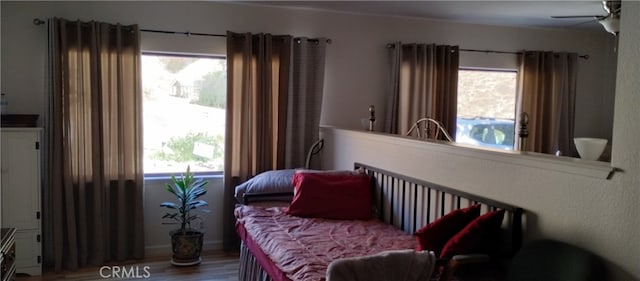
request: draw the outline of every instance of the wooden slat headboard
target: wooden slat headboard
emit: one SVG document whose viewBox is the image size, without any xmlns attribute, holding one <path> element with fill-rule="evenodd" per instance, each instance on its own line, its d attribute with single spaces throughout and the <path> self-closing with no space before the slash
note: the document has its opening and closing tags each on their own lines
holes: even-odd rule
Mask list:
<svg viewBox="0 0 640 281">
<path fill-rule="evenodd" d="M 476 204 L 482 204 L 481 212 L 485 213 L 500 209 L 505 209 L 505 221 L 503 225 L 505 232 L 505 239 L 504 248 L 500 252 L 511 256 L 522 246 L 522 223 L 523 209 L 518 207 L 480 196 L 443 186 L 423 180 L 410 177 L 360 163 L 354 163 L 354 169 L 362 169 L 376 180 L 373 185 L 374 208 L 380 219 L 399 228 L 408 233 L 412 233 L 423 226 L 441 217 L 454 210 L 467 207 Z"/>
</svg>

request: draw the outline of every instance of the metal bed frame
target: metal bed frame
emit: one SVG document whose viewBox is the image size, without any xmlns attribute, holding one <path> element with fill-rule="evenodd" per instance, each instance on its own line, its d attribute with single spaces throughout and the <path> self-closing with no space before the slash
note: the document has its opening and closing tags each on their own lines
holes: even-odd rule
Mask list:
<svg viewBox="0 0 640 281">
<path fill-rule="evenodd" d="M 412 125 L 405 135 L 408 136 L 414 136 L 415 131 L 415 137 L 425 140 L 429 139 L 434 140 L 443 140 L 451 142 L 454 142 L 453 138 L 450 135 L 442 124 L 442 123 L 434 119 L 427 117 L 418 120 Z"/>
<path fill-rule="evenodd" d="M 360 163 L 354 163 L 355 169 L 362 169 L 376 180 L 372 183 L 374 202 L 374 207 L 379 219 L 395 226 L 408 233 L 413 233 L 422 227 L 454 210 L 464 208 L 476 204 L 481 204 L 483 213 L 501 209 L 505 210 L 505 222 L 503 226 L 508 242 L 507 249 L 502 249 L 505 256 L 512 256 L 522 246 L 522 225 L 523 209 L 515 206 L 484 197 L 461 191 L 426 181 Z"/>
</svg>

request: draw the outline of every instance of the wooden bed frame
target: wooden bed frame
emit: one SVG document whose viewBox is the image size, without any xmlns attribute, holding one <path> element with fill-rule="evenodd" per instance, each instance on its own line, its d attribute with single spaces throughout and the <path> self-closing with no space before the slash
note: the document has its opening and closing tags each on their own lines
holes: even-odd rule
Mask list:
<svg viewBox="0 0 640 281">
<path fill-rule="evenodd" d="M 454 210 L 477 204 L 481 205 L 481 213 L 485 213 L 499 209 L 505 209 L 505 219 L 503 223 L 504 235 L 504 243 L 499 250 L 499 257 L 511 258 L 522 245 L 522 223 L 523 209 L 487 198 L 436 184 L 360 163 L 354 163 L 355 170 L 361 169 L 376 180 L 372 182 L 373 200 L 372 205 L 375 213 L 379 219 L 411 234 L 422 227 Z M 240 271 L 239 280 L 244 281 L 268 281 L 272 279 L 261 269 L 255 257 L 242 242 L 241 249 Z M 451 274 L 459 264 L 466 263 L 454 258 L 450 261 L 440 261 L 444 264 L 449 263 L 443 275 Z M 250 202 L 251 194 L 246 197 L 246 203 Z M 262 193 L 260 197 L 264 197 Z"/>
</svg>

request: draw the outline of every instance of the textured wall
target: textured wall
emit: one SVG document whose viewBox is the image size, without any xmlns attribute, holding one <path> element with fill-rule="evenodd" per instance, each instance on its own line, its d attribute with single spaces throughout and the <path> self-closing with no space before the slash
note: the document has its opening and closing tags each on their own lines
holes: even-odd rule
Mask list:
<svg viewBox="0 0 640 281">
<path fill-rule="evenodd" d="M 616 238 L 628 242 L 625 250 L 634 254 L 629 257 L 629 262 L 633 267 L 636 278 L 640 279 L 640 228 L 640 170 L 640 146 L 637 142 L 640 138 L 640 126 L 638 122 L 640 118 L 640 67 L 640 1 L 623 1 L 621 29 L 619 40 L 619 56 L 618 63 L 614 123 L 613 139 L 612 166 L 624 169 L 624 176 L 617 177 L 616 188 L 610 191 L 619 195 L 619 201 L 612 202 L 612 206 L 617 206 L 612 210 L 614 215 L 624 226 L 619 232 L 615 231 Z M 627 233 L 634 235 L 626 239 Z"/>
</svg>

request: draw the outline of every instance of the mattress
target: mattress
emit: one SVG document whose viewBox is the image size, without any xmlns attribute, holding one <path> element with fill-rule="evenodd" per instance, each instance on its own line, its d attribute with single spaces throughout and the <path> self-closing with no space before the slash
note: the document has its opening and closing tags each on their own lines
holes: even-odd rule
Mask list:
<svg viewBox="0 0 640 281">
<path fill-rule="evenodd" d="M 326 270 L 329 264 L 335 259 L 376 254 L 388 250 L 414 249 L 416 245 L 414 237 L 390 225 L 376 219 L 366 220 L 335 220 L 316 218 L 303 218 L 287 215 L 284 207 L 266 207 L 246 205 L 242 205 L 236 208 L 235 213 L 237 220 L 237 231 L 241 238 L 273 280 L 318 281 L 325 280 Z"/>
</svg>

